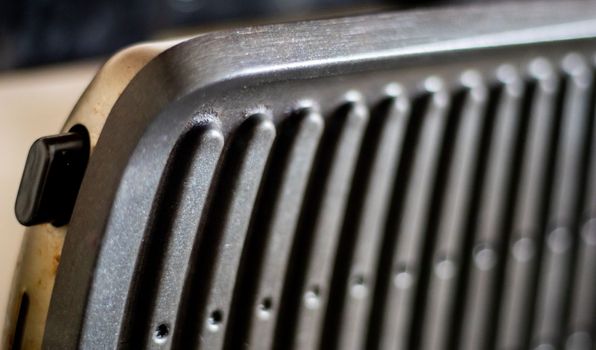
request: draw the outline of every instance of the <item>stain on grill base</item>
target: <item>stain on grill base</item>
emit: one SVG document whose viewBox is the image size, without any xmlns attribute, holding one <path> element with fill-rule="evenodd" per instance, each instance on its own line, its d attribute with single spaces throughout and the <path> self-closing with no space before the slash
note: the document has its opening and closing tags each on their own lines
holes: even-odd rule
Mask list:
<svg viewBox="0 0 596 350">
<path fill-rule="evenodd" d="M 409 348 L 434 349 L 452 346 L 474 349 L 495 343 L 498 347 L 593 342 L 594 333 L 594 251 L 594 129 L 593 60 L 596 31 L 585 33 L 592 22 L 579 10 L 559 9 L 561 14 L 576 19 L 575 27 L 560 18 L 535 17 L 531 5 L 512 5 L 502 12 L 520 35 L 502 35 L 500 28 L 479 28 L 493 40 L 480 48 L 477 38 L 468 42 L 454 34 L 450 41 L 470 45 L 464 51 L 412 46 L 409 54 L 400 49 L 404 42 L 387 39 L 401 15 L 359 18 L 326 24 L 300 24 L 209 36 L 164 53 L 134 80 L 114 108 L 91 159 L 69 230 L 49 316 L 45 342 L 47 347 L 184 348 Z M 214 78 L 193 63 L 202 46 L 230 35 L 234 40 L 253 35 L 263 45 L 252 63 Z M 309 47 L 318 26 L 345 29 L 367 24 L 376 23 L 367 35 L 385 40 L 323 53 L 321 40 Z M 313 54 L 296 63 L 283 56 L 281 70 L 264 54 L 279 30 L 302 44 L 289 48 Z M 525 27 L 541 33 L 521 43 Z M 563 225 L 573 232 L 572 236 L 549 233 Z M 528 268 L 523 264 L 532 248 L 536 248 Z M 470 9 L 465 18 L 476 18 L 480 13 Z M 564 255 L 553 249 L 566 242 Z M 170 72 L 166 67 L 178 67 L 182 72 Z M 522 303 L 526 317 L 518 319 Z M 111 156 L 110 169 L 101 168 Z"/>
</svg>

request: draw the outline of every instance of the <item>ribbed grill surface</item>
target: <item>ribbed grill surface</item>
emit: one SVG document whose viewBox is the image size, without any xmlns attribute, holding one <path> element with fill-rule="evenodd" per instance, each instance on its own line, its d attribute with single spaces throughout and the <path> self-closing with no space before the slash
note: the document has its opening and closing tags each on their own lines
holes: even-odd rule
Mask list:
<svg viewBox="0 0 596 350">
<path fill-rule="evenodd" d="M 151 348 L 275 348 L 490 349 L 521 349 L 546 344 L 587 350 L 596 327 L 596 151 L 593 68 L 589 57 L 570 53 L 557 59 L 535 58 L 520 64 L 496 64 L 484 69 L 460 69 L 454 82 L 420 71 L 404 85 L 396 78 L 378 83 L 376 93 L 353 78 L 334 102 L 318 100 L 316 94 L 293 95 L 284 101 L 260 101 L 245 109 L 243 121 L 225 132 L 215 115 L 189 128 L 174 149 L 161 184 L 143 271 L 133 307 L 132 342 Z M 217 110 L 221 119 L 240 109 L 225 110 L 225 106 Z"/>
</svg>

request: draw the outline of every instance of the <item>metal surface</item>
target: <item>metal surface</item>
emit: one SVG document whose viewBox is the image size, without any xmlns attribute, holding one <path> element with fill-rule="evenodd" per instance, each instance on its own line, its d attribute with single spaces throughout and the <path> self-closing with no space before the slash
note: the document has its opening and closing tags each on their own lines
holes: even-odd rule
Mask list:
<svg viewBox="0 0 596 350">
<path fill-rule="evenodd" d="M 544 108 L 540 79 L 528 71 L 537 57 L 566 74 L 592 60 L 596 30 L 596 3 L 576 2 L 561 4 L 517 4 L 399 13 L 249 28 L 204 34 L 163 52 L 136 75 L 113 107 L 89 163 L 67 236 L 50 308 L 44 342 L 47 348 L 189 348 L 247 347 L 312 348 L 319 346 L 433 348 L 457 344 L 477 349 L 496 341 L 502 299 L 509 300 L 507 280 L 506 255 L 515 209 L 534 199 L 537 188 L 517 197 L 520 178 L 530 181 L 525 162 L 550 169 L 540 157 L 537 146 L 548 142 L 532 117 L 534 108 Z M 578 78 L 578 85 L 561 98 L 566 116 L 553 137 L 562 145 L 553 164 L 553 191 L 548 187 L 552 222 L 569 201 L 578 203 L 564 212 L 573 227 L 580 227 L 580 204 L 591 200 L 576 194 L 593 175 L 583 166 L 594 117 L 585 113 L 591 79 Z M 560 269 L 589 276 L 590 258 L 575 259 L 575 241 L 566 257 L 543 255 L 554 264 L 540 264 L 541 276 L 533 274 L 539 297 L 534 312 L 556 314 L 568 308 L 564 293 L 590 293 L 587 286 L 560 288 L 549 281 L 560 281 Z M 554 323 L 564 325 L 566 314 L 546 325 L 530 316 L 528 330 L 534 329 L 534 343 L 567 341 L 563 337 L 595 328 L 577 311 L 571 313 L 575 323 L 543 338 Z M 589 232 L 591 214 L 584 214 L 582 225 Z M 437 279 L 455 273 L 451 286 Z M 584 243 L 581 257 L 591 256 Z"/>
</svg>

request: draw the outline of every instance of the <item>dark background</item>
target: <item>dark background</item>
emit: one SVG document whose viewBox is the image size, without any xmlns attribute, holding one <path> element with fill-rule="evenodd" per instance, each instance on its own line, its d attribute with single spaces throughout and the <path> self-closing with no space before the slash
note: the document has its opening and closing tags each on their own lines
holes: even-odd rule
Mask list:
<svg viewBox="0 0 596 350">
<path fill-rule="evenodd" d="M 438 1 L 390 0 L 53 0 L 0 0 L 0 70 L 66 61 L 109 54 L 126 45 L 155 37 L 157 33 L 178 28 L 198 26 L 237 21 L 265 19 L 270 22 L 279 19 L 329 15 L 337 11 L 369 12 L 384 9 L 426 6 L 449 2 L 472 2 L 473 0 Z M 487 2 L 491 0 L 475 0 Z"/>
</svg>

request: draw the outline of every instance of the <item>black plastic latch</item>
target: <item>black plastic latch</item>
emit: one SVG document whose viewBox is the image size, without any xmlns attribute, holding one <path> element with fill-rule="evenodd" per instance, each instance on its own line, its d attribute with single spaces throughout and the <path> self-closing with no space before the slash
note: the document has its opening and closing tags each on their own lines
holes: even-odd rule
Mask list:
<svg viewBox="0 0 596 350">
<path fill-rule="evenodd" d="M 89 155 L 89 140 L 86 132 L 70 132 L 63 134 L 44 137 L 35 141 L 29 151 L 18 193 L 15 206 L 15 214 L 20 223 L 27 226 L 49 222 L 57 226 L 65 225 L 70 219 L 87 164 Z"/>
</svg>

